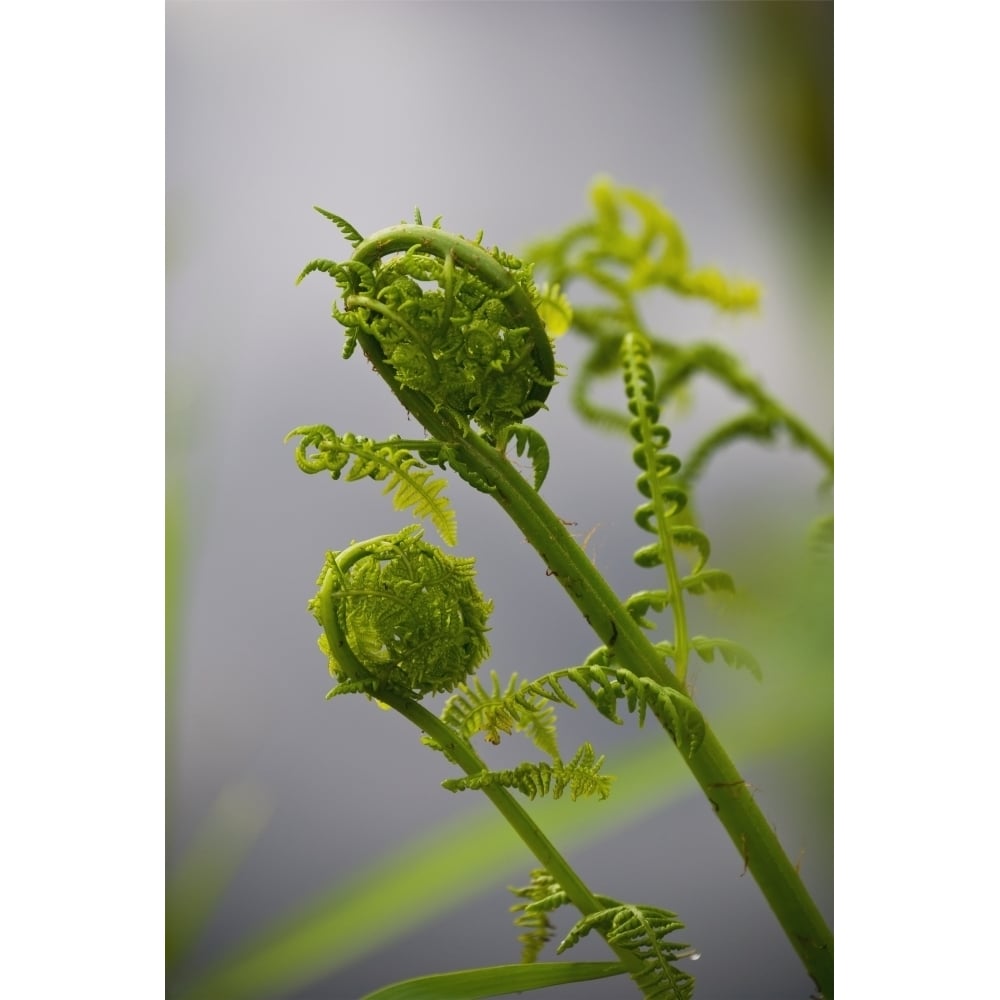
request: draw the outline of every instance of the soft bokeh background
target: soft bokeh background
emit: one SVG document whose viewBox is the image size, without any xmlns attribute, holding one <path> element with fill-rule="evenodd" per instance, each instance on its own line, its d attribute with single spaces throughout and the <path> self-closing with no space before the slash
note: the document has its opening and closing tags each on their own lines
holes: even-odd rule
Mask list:
<svg viewBox="0 0 1000 1000">
<path fill-rule="evenodd" d="M 172 561 L 170 860 L 186 857 L 221 801 L 234 842 L 252 844 L 193 952 L 194 963 L 214 961 L 261 928 L 445 818 L 483 810 L 482 802 L 441 791 L 442 761 L 420 748 L 409 725 L 354 699 L 323 702 L 329 682 L 305 605 L 325 550 L 406 524 L 371 483 L 343 484 L 300 474 L 281 438 L 295 425 L 320 422 L 364 434 L 409 433 L 404 413 L 360 358 L 342 363 L 340 329 L 328 316 L 334 286 L 319 276 L 296 288 L 292 281 L 307 259 L 347 255 L 347 243 L 310 206 L 338 211 L 365 233 L 410 216 L 415 205 L 452 228 L 514 251 L 584 215 L 588 185 L 598 173 L 658 195 L 684 225 L 696 260 L 757 279 L 766 293 L 760 317 L 733 321 L 688 304 L 657 302 L 651 317 L 674 337 L 723 337 L 785 402 L 827 437 L 832 433 L 831 4 L 535 3 L 195 3 L 166 6 L 168 448 Z M 805 1000 L 811 984 L 702 798 L 692 794 L 571 855 L 600 892 L 674 908 L 704 956 L 695 967 L 701 997 Z M 699 508 L 714 542 L 714 559 L 782 620 L 754 647 L 765 663 L 765 684 L 712 665 L 695 674 L 700 700 L 725 719 L 794 693 L 804 670 L 811 685 L 829 689 L 830 633 L 790 603 L 809 525 L 827 507 L 814 463 L 790 450 L 738 447 L 710 467 Z M 492 668 L 528 674 L 580 661 L 597 642 L 500 511 L 483 496 L 453 488 L 462 553 L 478 556 L 481 588 L 495 600 Z M 544 496 L 584 536 L 598 564 L 623 596 L 645 584 L 629 555 L 642 540 L 632 522 L 634 474 L 623 442 L 581 426 L 556 389 L 539 423 L 555 456 Z M 490 890 L 337 971 L 282 996 L 347 1000 L 399 977 L 517 959 L 503 885 L 523 882 L 532 860 L 497 872 Z M 780 753 L 739 760 L 808 884 L 832 919 L 830 727 L 822 713 Z M 726 399 L 709 388 L 684 415 L 668 414 L 678 452 L 725 409 Z M 565 746 L 589 735 L 602 750 L 625 746 L 634 734 L 562 713 Z M 613 981 L 550 992 L 575 997 L 630 995 Z M 727 612 L 730 634 L 752 631 L 739 605 Z M 566 339 L 559 355 L 571 368 L 580 348 Z"/>
</svg>

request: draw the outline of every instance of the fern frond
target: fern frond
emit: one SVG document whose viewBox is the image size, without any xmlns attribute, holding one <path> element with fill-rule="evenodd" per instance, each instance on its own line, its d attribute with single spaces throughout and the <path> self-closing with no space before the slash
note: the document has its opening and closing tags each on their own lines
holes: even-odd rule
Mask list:
<svg viewBox="0 0 1000 1000">
<path fill-rule="evenodd" d="M 495 671 L 491 671 L 492 690 L 487 691 L 479 679 L 475 677 L 471 683 L 462 683 L 446 702 L 441 713 L 441 720 L 467 738 L 477 733 L 484 733 L 486 741 L 498 746 L 501 740 L 500 733 L 511 734 L 518 722 L 520 707 L 514 699 L 518 675 L 513 674 L 505 692 L 501 692 L 499 679 Z"/>
<path fill-rule="evenodd" d="M 534 869 L 531 873 L 531 883 L 524 887 L 508 886 L 508 890 L 521 900 L 510 907 L 510 912 L 515 913 L 514 926 L 525 930 L 517 939 L 522 946 L 522 963 L 534 963 L 544 947 L 554 936 L 555 927 L 549 918 L 549 913 L 559 907 L 570 903 L 569 898 L 552 876 L 544 869 Z"/>
<path fill-rule="evenodd" d="M 540 749 L 555 760 L 560 759 L 556 730 L 555 712 L 552 706 L 538 696 L 524 693 L 527 685 L 519 682 L 516 672 L 512 675 L 505 689 L 501 691 L 500 682 L 495 671 L 490 671 L 491 689 L 487 690 L 478 678 L 459 685 L 446 702 L 441 714 L 442 721 L 466 738 L 482 732 L 487 742 L 498 746 L 504 733 L 522 732 Z"/>
<path fill-rule="evenodd" d="M 526 762 L 511 770 L 497 771 L 484 771 L 474 775 L 446 780 L 441 785 L 452 792 L 470 789 L 478 790 L 493 786 L 516 789 L 531 799 L 551 793 L 553 799 L 559 799 L 568 788 L 571 800 L 596 795 L 602 800 L 608 798 L 613 777 L 599 774 L 605 760 L 604 756 L 597 757 L 591 744 L 584 742 L 570 761 L 564 763 L 560 761 L 532 763 Z"/>
<path fill-rule="evenodd" d="M 720 654 L 724 662 L 730 667 L 747 669 L 758 681 L 762 680 L 762 671 L 759 663 L 750 651 L 740 644 L 730 640 L 700 636 L 696 636 L 691 638 L 691 646 L 704 662 L 714 662 L 716 651 Z"/>
<path fill-rule="evenodd" d="M 336 279 L 341 278 L 345 273 L 343 266 L 337 262 L 326 259 L 315 259 L 307 264 L 302 270 L 296 279 L 295 284 L 298 285 L 310 274 L 316 272 L 325 273 Z"/>
<path fill-rule="evenodd" d="M 364 241 L 364 237 L 348 222 L 343 218 L 332 213 L 317 206 L 313 206 L 315 210 L 324 217 L 333 222 L 353 247 L 356 247 Z"/>
<path fill-rule="evenodd" d="M 295 428 L 285 438 L 301 437 L 296 449 L 296 461 L 302 471 L 311 474 L 327 470 L 335 480 L 346 470 L 345 480 L 352 481 L 368 478 L 385 483 L 384 493 L 392 496 L 394 508 L 401 511 L 411 507 L 415 516 L 430 519 L 446 544 L 455 545 L 457 541 L 457 527 L 455 513 L 446 497 L 441 495 L 447 483 L 443 480 L 434 478 L 432 471 L 408 451 L 399 447 L 395 438 L 380 442 L 348 433 L 340 436 L 327 425 Z"/>
<path fill-rule="evenodd" d="M 601 715 L 617 725 L 624 724 L 617 711 L 619 702 L 623 702 L 630 713 L 637 715 L 637 723 L 640 728 L 644 725 L 647 711 L 651 712 L 680 749 L 689 757 L 698 750 L 705 736 L 705 723 L 700 711 L 691 699 L 678 690 L 661 685 L 647 677 L 641 677 L 623 668 L 593 664 L 562 669 L 545 675 L 525 686 L 524 690 L 533 695 L 572 704 L 560 681 L 570 681 L 578 687 Z"/>
<path fill-rule="evenodd" d="M 676 967 L 675 962 L 691 953 L 688 945 L 668 940 L 667 936 L 684 927 L 675 914 L 658 908 L 627 904 L 618 904 L 585 916 L 577 922 L 557 948 L 557 953 L 562 954 L 595 928 L 603 934 L 610 945 L 630 950 L 643 961 L 644 967 L 641 972 L 629 974 L 648 1000 L 693 1000 L 694 978 Z"/>
</svg>

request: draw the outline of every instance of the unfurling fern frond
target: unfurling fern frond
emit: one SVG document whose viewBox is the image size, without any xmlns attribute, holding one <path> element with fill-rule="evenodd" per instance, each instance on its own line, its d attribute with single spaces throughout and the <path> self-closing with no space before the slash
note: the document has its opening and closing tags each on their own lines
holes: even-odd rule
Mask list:
<svg viewBox="0 0 1000 1000">
<path fill-rule="evenodd" d="M 345 480 L 352 481 L 368 478 L 385 483 L 384 494 L 392 494 L 394 509 L 401 510 L 412 508 L 415 516 L 430 519 L 446 544 L 455 545 L 457 541 L 456 517 L 447 497 L 441 495 L 446 485 L 444 480 L 434 479 L 432 471 L 407 450 L 398 446 L 397 439 L 391 438 L 383 443 L 350 434 L 339 435 L 331 428 L 324 425 L 295 428 L 286 437 L 285 441 L 297 436 L 301 438 L 296 448 L 296 461 L 302 471 L 311 474 L 327 471 L 337 480 L 346 469 Z"/>
<path fill-rule="evenodd" d="M 635 520 L 640 527 L 656 535 L 657 541 L 637 550 L 634 557 L 637 564 L 645 568 L 664 566 L 666 588 L 648 590 L 632 595 L 624 604 L 639 626 L 652 629 L 655 625 L 646 616 L 650 610 L 661 611 L 670 606 L 676 634 L 670 650 L 678 679 L 685 682 L 691 647 L 704 658 L 715 650 L 724 651 L 721 645 L 694 647 L 688 636 L 684 593 L 698 594 L 735 591 L 734 581 L 728 573 L 706 566 L 711 549 L 707 535 L 690 525 L 669 523 L 686 506 L 686 492 L 675 478 L 680 471 L 680 461 L 664 451 L 669 439 L 669 430 L 660 424 L 655 381 L 649 362 L 651 348 L 647 339 L 629 332 L 623 339 L 622 358 L 629 411 L 632 417 L 628 430 L 637 443 L 632 457 L 641 471 L 637 484 L 640 493 L 647 499 L 636 511 Z M 743 649 L 738 655 L 736 644 L 730 644 L 723 653 L 728 662 L 738 661 L 753 672 L 759 671 L 756 661 Z M 678 568 L 674 550 L 680 547 L 694 548 L 696 555 L 690 574 L 682 575 Z"/>
<path fill-rule="evenodd" d="M 669 940 L 667 936 L 684 927 L 674 913 L 653 907 L 619 904 L 587 915 L 577 922 L 557 948 L 560 955 L 595 928 L 602 933 L 610 945 L 631 951 L 642 960 L 644 968 L 639 972 L 629 974 L 648 1000 L 689 1000 L 693 997 L 694 981 L 692 976 L 676 967 L 675 962 L 691 954 L 689 945 Z"/>
<path fill-rule="evenodd" d="M 319 590 L 308 606 L 324 631 L 320 644 L 338 681 L 377 696 L 390 692 L 418 698 L 428 693 L 448 693 L 472 674 L 490 653 L 486 635 L 492 605 L 476 587 L 474 559 L 452 557 L 422 540 L 421 529 L 413 527 L 396 534 L 354 543 L 342 552 L 330 552 L 318 581 Z"/>
<path fill-rule="evenodd" d="M 394 389 L 420 395 L 434 410 L 458 426 L 473 421 L 493 440 L 501 440 L 505 428 L 528 419 L 542 407 L 557 378 L 550 337 L 535 305 L 550 307 L 556 317 L 569 305 L 558 295 L 542 299 L 534 284 L 531 265 L 497 249 L 488 251 L 477 243 L 443 231 L 436 225 L 404 224 L 383 230 L 366 239 L 340 217 L 321 209 L 322 214 L 336 223 L 355 249 L 351 261 L 339 266 L 327 262 L 306 268 L 330 272 L 344 289 L 343 308 L 334 307 L 334 316 L 348 328 L 347 354 L 357 342 Z M 348 269 L 350 263 L 362 269 L 357 275 Z M 360 274 L 372 276 L 361 283 Z"/>
<path fill-rule="evenodd" d="M 485 771 L 465 777 L 444 780 L 442 787 L 454 792 L 470 789 L 481 789 L 494 786 L 516 789 L 531 799 L 551 793 L 553 799 L 559 799 L 568 788 L 571 800 L 596 795 L 602 800 L 608 798 L 613 777 L 599 774 L 605 760 L 604 756 L 597 757 L 592 745 L 584 742 L 570 761 L 541 762 L 535 763 L 526 762 L 511 770 L 497 771 Z"/>
<path fill-rule="evenodd" d="M 516 673 L 512 675 L 506 689 L 501 691 L 499 677 L 491 670 L 492 689 L 488 691 L 477 677 L 470 683 L 461 683 L 447 701 L 441 714 L 442 721 L 467 738 L 482 732 L 487 742 L 497 746 L 501 741 L 501 734 L 509 735 L 515 731 L 524 732 L 536 746 L 555 760 L 560 759 L 556 733 L 555 713 L 552 706 L 539 697 L 528 697 L 523 692 L 524 685 L 520 684 Z"/>
<path fill-rule="evenodd" d="M 548 914 L 559 907 L 570 903 L 569 898 L 556 881 L 545 869 L 534 869 L 531 873 L 531 883 L 524 887 L 507 886 L 509 890 L 521 901 L 511 906 L 509 911 L 515 914 L 514 925 L 524 931 L 517 937 L 522 946 L 522 963 L 534 963 L 543 948 L 554 937 L 555 929 Z"/>
<path fill-rule="evenodd" d="M 629 713 L 637 713 L 637 722 L 640 727 L 644 725 L 647 710 L 653 714 L 686 756 L 692 756 L 700 746 L 705 736 L 705 724 L 700 711 L 691 699 L 676 689 L 663 686 L 647 677 L 640 677 L 623 668 L 592 664 L 559 670 L 548 674 L 525 686 L 525 692 L 576 707 L 560 682 L 569 680 L 579 688 L 602 716 L 619 725 L 624 724 L 617 711 L 618 703 L 623 701 Z"/>
</svg>

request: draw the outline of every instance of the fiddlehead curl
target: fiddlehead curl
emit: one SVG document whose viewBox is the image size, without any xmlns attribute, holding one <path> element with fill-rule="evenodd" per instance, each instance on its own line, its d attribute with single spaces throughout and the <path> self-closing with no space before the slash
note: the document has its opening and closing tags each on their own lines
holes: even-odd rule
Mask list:
<svg viewBox="0 0 1000 1000">
<path fill-rule="evenodd" d="M 339 479 L 346 468 L 345 480 L 352 481 L 368 478 L 385 483 L 383 494 L 392 494 L 394 508 L 401 511 L 412 507 L 415 516 L 429 518 L 447 545 L 457 544 L 456 516 L 447 498 L 441 495 L 446 485 L 444 479 L 433 479 L 433 473 L 393 436 L 383 443 L 349 433 L 340 436 L 328 425 L 315 425 L 293 429 L 284 440 L 300 437 L 294 456 L 300 469 L 308 474 L 328 471 L 333 479 Z"/>
<path fill-rule="evenodd" d="M 323 629 L 319 647 L 327 654 L 331 673 L 353 691 L 362 690 L 375 695 L 388 689 L 418 697 L 431 693 L 447 693 L 474 672 L 490 652 L 486 634 L 493 603 L 482 596 L 475 583 L 474 559 L 451 557 L 421 539 L 421 529 L 415 528 L 354 544 L 341 552 L 330 552 L 318 581 L 319 590 L 308 606 Z"/>
<path fill-rule="evenodd" d="M 319 210 L 338 225 L 355 247 L 349 263 L 315 262 L 305 270 L 323 270 L 332 275 L 343 291 L 343 307 L 333 313 L 348 330 L 348 351 L 356 340 L 379 370 L 387 367 L 397 386 L 425 396 L 436 412 L 452 415 L 460 428 L 465 420 L 477 423 L 494 441 L 503 440 L 505 427 L 521 422 L 543 407 L 557 374 L 550 338 L 538 309 L 547 315 L 557 331 L 568 323 L 569 305 L 557 287 L 538 291 L 532 278 L 532 266 L 498 249 L 490 251 L 462 237 L 419 224 L 390 227 L 358 242 L 356 230 L 337 216 Z"/>
</svg>

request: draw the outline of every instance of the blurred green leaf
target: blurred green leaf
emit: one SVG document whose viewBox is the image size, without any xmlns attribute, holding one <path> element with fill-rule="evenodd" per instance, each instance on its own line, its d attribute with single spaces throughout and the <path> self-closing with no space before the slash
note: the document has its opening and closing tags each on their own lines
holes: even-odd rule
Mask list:
<svg viewBox="0 0 1000 1000">
<path fill-rule="evenodd" d="M 546 963 L 506 965 L 434 975 L 403 981 L 366 995 L 362 1000 L 481 1000 L 570 983 L 587 981 L 625 974 L 626 970 L 621 963 Z"/>
<path fill-rule="evenodd" d="M 271 806 L 259 790 L 247 784 L 234 784 L 223 789 L 193 843 L 185 853 L 178 867 L 170 874 L 167 884 L 165 920 L 166 928 L 166 963 L 169 970 L 181 963 L 216 908 L 238 867 L 259 835 L 271 813 Z"/>
</svg>

